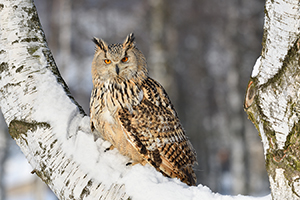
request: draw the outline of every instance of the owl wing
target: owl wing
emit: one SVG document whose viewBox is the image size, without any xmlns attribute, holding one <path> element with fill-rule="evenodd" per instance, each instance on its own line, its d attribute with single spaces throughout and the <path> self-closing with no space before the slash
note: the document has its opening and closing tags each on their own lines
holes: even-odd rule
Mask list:
<svg viewBox="0 0 300 200">
<path fill-rule="evenodd" d="M 118 111 L 118 119 L 129 141 L 139 152 L 145 159 L 149 163 L 164 174 L 170 177 L 176 177 L 190 185 L 195 185 L 196 181 L 195 175 L 192 169 L 192 165 L 196 162 L 196 155 L 194 150 L 187 138 L 174 109 L 165 91 L 161 85 L 149 77 L 142 84 L 143 97 L 138 105 L 134 105 L 130 111 L 126 107 Z"/>
</svg>

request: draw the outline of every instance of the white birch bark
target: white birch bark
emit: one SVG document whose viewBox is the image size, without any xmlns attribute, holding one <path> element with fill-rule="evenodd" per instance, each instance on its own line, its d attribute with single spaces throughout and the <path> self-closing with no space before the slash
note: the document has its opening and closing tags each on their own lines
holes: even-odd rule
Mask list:
<svg viewBox="0 0 300 200">
<path fill-rule="evenodd" d="M 300 81 L 299 52 L 300 42 L 299 38 L 300 22 L 300 4 L 298 0 L 267 0 L 265 8 L 265 19 L 264 26 L 263 47 L 262 52 L 255 65 L 249 82 L 244 105 L 250 119 L 251 119 L 258 130 L 263 143 L 267 169 L 271 186 L 272 196 L 273 199 L 300 199 L 300 163 L 299 144 L 300 140 L 299 133 L 300 89 L 299 91 Z"/>
<path fill-rule="evenodd" d="M 0 6 L 0 105 L 11 136 L 15 139 L 37 175 L 52 189 L 59 199 L 126 199 L 130 196 L 125 193 L 123 184 L 114 184 L 115 177 L 111 177 L 110 181 L 103 182 L 101 175 L 95 176 L 95 174 L 107 173 L 98 168 L 101 161 L 100 154 L 104 149 L 99 143 L 95 143 L 89 129 L 89 119 L 84 114 L 82 110 L 70 96 L 67 87 L 60 76 L 46 42 L 33 2 L 29 0 L 20 1 L 16 0 L 1 0 Z"/>
</svg>

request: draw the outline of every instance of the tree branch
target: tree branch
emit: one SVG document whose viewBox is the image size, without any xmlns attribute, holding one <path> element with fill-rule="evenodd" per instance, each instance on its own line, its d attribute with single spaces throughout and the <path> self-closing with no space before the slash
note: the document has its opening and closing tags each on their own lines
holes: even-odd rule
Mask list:
<svg viewBox="0 0 300 200">
<path fill-rule="evenodd" d="M 15 1 L 7 0 L 0 3 L 0 61 L 0 90 L 1 94 L 0 103 L 6 122 L 9 126 L 9 132 L 18 144 L 36 173 L 55 193 L 61 199 L 83 199 L 93 196 L 102 199 L 126 199 L 130 196 L 125 193 L 123 184 L 112 183 L 116 177 L 109 177 L 113 180 L 105 182 L 99 174 L 104 161 L 99 160 L 104 149 L 101 141 L 95 143 L 89 129 L 89 118 L 85 116 L 83 111 L 70 94 L 68 88 L 61 77 L 46 43 L 44 35 L 34 6 L 31 1 Z M 120 163 L 110 163 L 116 165 L 120 167 Z M 86 159 L 83 155 L 94 159 Z M 122 170 L 126 172 L 125 165 Z M 85 155 L 91 153 L 95 155 Z"/>
</svg>

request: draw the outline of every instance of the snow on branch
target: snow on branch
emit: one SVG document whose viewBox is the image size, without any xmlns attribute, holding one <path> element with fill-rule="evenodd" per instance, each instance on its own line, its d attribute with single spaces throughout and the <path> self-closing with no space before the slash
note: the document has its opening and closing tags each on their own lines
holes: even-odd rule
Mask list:
<svg viewBox="0 0 300 200">
<path fill-rule="evenodd" d="M 176 179 L 168 179 L 148 165 L 144 166 L 139 165 L 125 166 L 129 159 L 121 155 L 115 150 L 103 152 L 110 144 L 99 139 L 95 142 L 89 126 L 89 117 L 85 115 L 82 109 L 71 96 L 67 87 L 60 75 L 47 45 L 33 2 L 29 0 L 2 0 L 0 6 L 0 105 L 11 135 L 19 146 L 34 170 L 32 172 L 39 176 L 52 189 L 59 199 L 166 199 L 250 199 L 250 197 L 237 196 L 237 197 L 224 196 L 212 193 L 208 188 L 200 185 L 196 187 L 190 187 Z M 260 199 L 270 199 L 269 196 Z"/>
</svg>

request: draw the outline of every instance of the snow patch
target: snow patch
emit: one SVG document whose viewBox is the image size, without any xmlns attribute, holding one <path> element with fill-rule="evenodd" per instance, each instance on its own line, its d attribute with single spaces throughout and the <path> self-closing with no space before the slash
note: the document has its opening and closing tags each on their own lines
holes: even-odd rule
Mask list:
<svg viewBox="0 0 300 200">
<path fill-rule="evenodd" d="M 32 114 L 32 118 L 37 121 L 41 121 L 49 123 L 55 130 L 53 131 L 57 133 L 62 132 L 68 132 L 70 128 L 70 124 L 73 119 L 78 113 L 78 108 L 68 97 L 60 84 L 58 84 L 55 76 L 49 70 L 45 70 L 45 72 L 37 75 L 33 74 L 34 78 L 36 82 L 37 90 L 37 97 L 35 101 L 34 107 L 34 111 Z M 70 123 L 64 123 L 68 121 Z"/>
<path fill-rule="evenodd" d="M 138 165 L 133 166 L 131 170 L 126 173 L 119 181 L 120 184 L 125 184 L 127 193 L 134 199 L 145 200 L 155 199 L 174 200 L 183 200 L 181 199 L 190 200 L 249 200 L 271 200 L 271 194 L 263 197 L 250 197 L 239 195 L 235 196 L 223 195 L 217 193 L 213 193 L 208 187 L 200 185 L 190 187 L 183 183 L 178 179 L 173 179 L 165 177 L 160 173 L 155 170 L 155 169 L 148 164 L 144 166 Z"/>
<path fill-rule="evenodd" d="M 259 72 L 259 69 L 261 65 L 261 55 L 256 61 L 255 65 L 254 65 L 251 77 L 253 78 L 257 76 Z"/>
</svg>

